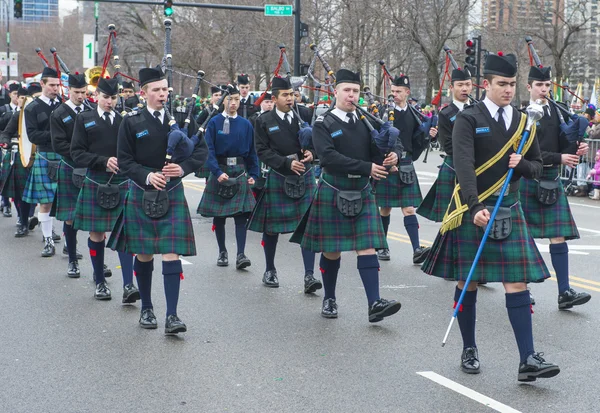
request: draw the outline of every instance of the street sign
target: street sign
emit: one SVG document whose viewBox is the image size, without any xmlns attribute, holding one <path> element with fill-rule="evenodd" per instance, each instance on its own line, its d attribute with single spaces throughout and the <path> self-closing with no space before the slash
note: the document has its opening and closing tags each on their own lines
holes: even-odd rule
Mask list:
<svg viewBox="0 0 600 413">
<path fill-rule="evenodd" d="M 6 76 L 8 65 L 8 57 L 6 52 L 0 52 L 0 70 L 3 76 Z"/>
<path fill-rule="evenodd" d="M 264 15 L 267 16 L 288 17 L 293 15 L 293 6 L 289 5 L 266 4 L 264 7 Z"/>
<path fill-rule="evenodd" d="M 10 70 L 11 77 L 18 77 L 18 72 L 19 74 L 18 67 L 18 53 L 14 52 L 11 52 L 9 56 L 9 60 Z"/>
<path fill-rule="evenodd" d="M 83 68 L 89 68 L 94 66 L 95 48 L 95 40 L 94 34 L 83 34 Z"/>
<path fill-rule="evenodd" d="M 99 18 L 99 4 L 100 3 L 96 2 L 94 4 L 94 18 L 97 19 Z"/>
</svg>

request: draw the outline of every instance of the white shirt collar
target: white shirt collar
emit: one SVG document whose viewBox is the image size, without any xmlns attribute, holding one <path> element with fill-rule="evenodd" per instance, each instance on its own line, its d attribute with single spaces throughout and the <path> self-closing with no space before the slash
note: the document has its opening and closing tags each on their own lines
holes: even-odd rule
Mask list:
<svg viewBox="0 0 600 413">
<path fill-rule="evenodd" d="M 51 104 L 51 99 L 46 96 L 43 94 L 42 93 L 39 97 L 43 102 L 50 106 Z M 52 100 L 55 102 L 58 102 L 58 99 L 56 98 Z"/>
<path fill-rule="evenodd" d="M 486 96 L 486 97 L 483 101 L 491 116 L 495 120 L 497 120 L 497 113 L 500 107 L 493 102 Z M 509 103 L 509 105 L 503 107 L 504 111 L 503 112 L 503 116 L 507 130 L 510 126 L 512 121 L 513 112 L 512 107 Z"/>
<path fill-rule="evenodd" d="M 463 110 L 467 103 L 456 100 L 453 100 L 453 104 L 461 111 Z"/>
<path fill-rule="evenodd" d="M 232 119 L 236 119 L 238 117 L 237 113 L 233 116 L 228 115 L 224 112 L 221 112 L 221 115 L 226 118 L 228 117 Z"/>
<path fill-rule="evenodd" d="M 399 111 L 406 111 L 408 108 L 408 102 L 406 102 L 404 107 L 403 108 L 399 106 L 399 105 L 395 103 L 395 109 Z"/>
<path fill-rule="evenodd" d="M 18 111 L 19 109 L 18 105 L 13 105 L 12 101 L 10 104 L 9 104 L 12 111 Z"/>
<path fill-rule="evenodd" d="M 99 107 L 101 106 L 97 106 L 97 112 L 102 119 L 104 119 L 103 118 L 105 112 Z M 109 117 L 111 118 L 111 122 L 114 120 L 115 116 L 115 112 L 112 110 L 108 113 L 110 114 Z"/>
<path fill-rule="evenodd" d="M 349 119 L 347 116 L 348 113 L 352 113 L 354 115 L 356 123 L 359 119 L 355 111 L 349 112 L 342 111 L 340 108 L 339 110 L 336 106 L 331 112 L 333 114 L 337 117 L 342 121 L 346 123 L 348 123 Z"/>
<path fill-rule="evenodd" d="M 291 110 L 286 113 L 279 110 L 280 109 L 275 108 L 275 110 L 280 119 L 285 121 L 285 115 L 290 115 L 293 121 L 294 115 L 295 114 Z"/>
<path fill-rule="evenodd" d="M 154 116 L 154 112 L 157 110 L 152 108 L 148 106 L 146 108 L 149 113 L 153 118 Z M 160 112 L 160 119 L 163 120 L 164 120 L 164 117 L 165 111 L 164 107 L 161 109 L 157 111 Z"/>
<path fill-rule="evenodd" d="M 83 103 L 82 105 L 77 106 L 70 100 L 69 99 L 66 103 L 73 111 L 77 112 L 76 109 L 78 107 L 83 111 L 84 109 Z"/>
</svg>

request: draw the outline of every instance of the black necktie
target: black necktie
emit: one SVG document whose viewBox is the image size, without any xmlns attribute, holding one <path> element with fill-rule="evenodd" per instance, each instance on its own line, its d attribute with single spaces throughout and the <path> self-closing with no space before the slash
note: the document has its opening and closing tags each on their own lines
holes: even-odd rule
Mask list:
<svg viewBox="0 0 600 413">
<path fill-rule="evenodd" d="M 104 112 L 103 116 L 105 121 L 110 125 L 111 124 L 110 113 L 108 112 Z"/>
<path fill-rule="evenodd" d="M 289 123 L 287 124 L 291 124 L 291 117 L 287 112 L 284 117 L 285 117 L 285 120 Z"/>
<path fill-rule="evenodd" d="M 50 108 L 53 109 L 55 108 L 56 104 L 57 103 L 53 100 L 50 100 Z"/>
<path fill-rule="evenodd" d="M 354 113 L 347 113 L 348 122 L 350 125 L 354 125 L 355 123 L 355 118 L 353 114 Z"/>
<path fill-rule="evenodd" d="M 75 108 L 76 114 L 79 114 L 81 112 L 81 108 L 78 106 Z"/>
<path fill-rule="evenodd" d="M 551 115 L 550 114 L 549 107 L 548 105 L 544 105 L 543 108 L 544 113 L 544 117 L 548 117 L 548 119 Z"/>
<path fill-rule="evenodd" d="M 502 107 L 500 107 L 497 112 L 498 116 L 498 120 L 497 121 L 503 130 L 504 131 L 506 131 L 506 127 L 503 116 L 504 110 Z"/>
<path fill-rule="evenodd" d="M 157 121 L 162 124 L 161 113 L 158 111 L 154 111 L 153 114 Z"/>
</svg>

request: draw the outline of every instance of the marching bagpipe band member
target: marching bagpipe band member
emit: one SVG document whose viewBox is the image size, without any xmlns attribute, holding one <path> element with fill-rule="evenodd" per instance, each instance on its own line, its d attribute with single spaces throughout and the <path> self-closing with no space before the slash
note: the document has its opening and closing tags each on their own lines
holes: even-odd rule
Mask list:
<svg viewBox="0 0 600 413">
<path fill-rule="evenodd" d="M 225 225 L 227 217 L 233 217 L 235 222 L 235 229 L 237 248 L 236 269 L 244 269 L 252 264 L 245 254 L 245 249 L 247 230 L 246 226 L 248 218 L 257 203 L 250 189 L 259 174 L 258 158 L 255 150 L 253 129 L 251 123 L 246 119 L 238 115 L 240 100 L 240 91 L 233 86 L 228 86 L 229 94 L 226 98 L 223 112 L 209 121 L 206 133 L 206 140 L 209 153 L 207 163 L 211 173 L 197 210 L 202 216 L 213 217 L 213 229 L 215 233 L 219 250 L 219 255 L 217 261 L 217 266 L 228 266 L 228 254 L 225 242 Z"/>
<path fill-rule="evenodd" d="M 370 183 L 370 177 L 377 181 L 384 179 L 389 175 L 385 167 L 397 165 L 399 157 L 397 151 L 392 151 L 384 158 L 367 127 L 358 117 L 354 107 L 360 97 L 361 75 L 346 69 L 340 69 L 336 74 L 335 92 L 336 102 L 335 108 L 318 117 L 313 127 L 313 143 L 323 170 L 316 193 L 310 206 L 291 238 L 291 242 L 299 243 L 306 250 L 322 253 L 319 264 L 324 288 L 324 297 L 321 313 L 324 318 L 337 318 L 338 314 L 335 289 L 343 251 L 357 251 L 357 266 L 367 297 L 369 322 L 378 322 L 398 312 L 401 306 L 399 302 L 384 299 L 379 297 L 379 264 L 375 250 L 388 247 Z"/>
<path fill-rule="evenodd" d="M 404 216 L 404 225 L 410 240 L 413 250 L 413 264 L 421 264 L 429 252 L 429 248 L 420 245 L 419 232 L 419 225 L 415 209 L 422 201 L 422 197 L 418 180 L 413 163 L 416 154 L 422 152 L 422 145 L 425 140 L 423 128 L 419 126 L 416 116 L 408 105 L 407 99 L 410 94 L 410 84 L 408 76 L 401 75 L 394 78 L 391 88 L 395 104 L 393 126 L 400 130 L 400 137 L 404 151 L 397 168 L 392 168 L 387 179 L 377 184 L 376 193 L 377 204 L 380 209 L 382 223 L 386 237 L 390 223 L 392 207 L 400 207 Z M 378 259 L 383 260 L 390 260 L 390 253 L 388 247 L 378 250 Z M 437 132 L 434 127 L 427 131 L 434 137 Z"/>
<path fill-rule="evenodd" d="M 69 74 L 69 99 L 57 108 L 50 117 L 50 129 L 53 149 L 61 158 L 58 174 L 56 196 L 56 219 L 63 222 L 63 232 L 65 239 L 64 249 L 66 249 L 69 259 L 67 271 L 67 276 L 71 278 L 80 278 L 79 260 L 83 257 L 77 251 L 77 231 L 73 227 L 73 221 L 83 176 L 79 180 L 79 187 L 74 184 L 73 171 L 75 164 L 71 156 L 71 143 L 77 115 L 87 109 L 83 103 L 86 98 L 87 86 L 85 74 L 75 74 Z"/>
<path fill-rule="evenodd" d="M 127 177 L 119 172 L 119 164 L 117 160 L 117 141 L 119 128 L 122 121 L 121 115 L 114 110 L 117 103 L 118 93 L 117 79 L 100 78 L 95 93 L 96 109 L 79 113 L 76 118 L 70 149 L 71 156 L 75 168 L 84 168 L 88 170 L 73 170 L 72 174 L 85 173 L 85 177 L 80 190 L 73 215 L 73 230 L 89 231 L 88 245 L 94 276 L 95 286 L 94 298 L 98 300 L 109 300 L 113 297 L 107 285 L 104 273 L 106 244 L 104 235 L 112 230 L 122 210 L 128 183 Z M 133 283 L 133 256 L 129 253 L 119 251 L 119 260 L 121 265 L 123 280 L 123 303 L 133 303 L 139 299 L 139 292 Z"/>
<path fill-rule="evenodd" d="M 438 140 L 442 149 L 445 153 L 437 178 L 433 185 L 417 209 L 418 214 L 430 220 L 437 222 L 441 222 L 450 202 L 453 190 L 455 185 L 456 175 L 454 170 L 452 154 L 452 133 L 457 116 L 464 108 L 470 104 L 470 97 L 473 87 L 472 76 L 468 69 L 463 69 L 457 68 L 452 71 L 451 78 L 450 91 L 454 100 L 447 106 L 438 112 Z"/>
<path fill-rule="evenodd" d="M 237 86 L 239 90 L 240 94 L 240 101 L 238 111 L 238 115 L 242 116 L 243 118 L 247 119 L 254 113 L 258 110 L 254 104 L 255 100 L 254 96 L 249 93 L 250 89 L 250 85 L 249 76 L 246 74 L 240 74 L 237 78 Z"/>
<path fill-rule="evenodd" d="M 566 309 L 586 303 L 592 298 L 588 293 L 575 291 L 569 285 L 569 270 L 568 247 L 566 240 L 579 239 L 579 232 L 570 209 L 568 199 L 564 191 L 560 175 L 560 164 L 575 168 L 579 162 L 580 155 L 585 155 L 589 150 L 587 143 L 580 143 L 579 148 L 575 143 L 571 143 L 561 130 L 561 115 L 556 107 L 546 99 L 552 86 L 551 77 L 551 68 L 531 66 L 529 73 L 527 88 L 532 102 L 542 98 L 545 117 L 538 121 L 536 137 L 539 144 L 544 167 L 540 179 L 521 179 L 520 198 L 525 218 L 531 234 L 533 238 L 549 238 L 550 242 L 549 250 L 558 283 L 558 309 Z"/>
<path fill-rule="evenodd" d="M 18 91 L 20 88 L 20 83 L 11 83 L 8 88 L 9 103 L 5 104 L 0 111 L 0 131 L 4 130 L 12 117 L 12 115 L 19 110 L 18 101 Z M 6 196 L 2 196 L 2 212 L 3 216 L 8 218 L 12 216 L 11 203 L 10 198 Z M 0 186 L 2 186 L 8 174 L 0 173 Z M 3 159 L 2 166 L 4 166 L 4 162 L 9 161 L 8 167 L 10 167 L 10 156 L 4 156 Z"/>
<path fill-rule="evenodd" d="M 279 287 L 278 274 L 274 264 L 279 234 L 293 233 L 311 203 L 316 187 L 314 172 L 311 164 L 314 158 L 314 148 L 312 142 L 312 130 L 309 126 L 301 127 L 302 120 L 297 118 L 292 109 L 294 98 L 292 85 L 287 78 L 275 77 L 272 81 L 272 101 L 276 108 L 257 117 L 255 132 L 256 150 L 260 161 L 270 168 L 265 187 L 249 220 L 248 227 L 251 231 L 263 233 L 262 242 L 265 256 L 266 266 L 262 282 L 267 287 Z M 304 294 L 310 294 L 322 288 L 322 283 L 314 278 L 314 267 L 315 255 L 313 251 L 301 249 L 304 268 Z"/>
<path fill-rule="evenodd" d="M 40 207 L 38 217 L 42 231 L 44 242 L 44 247 L 41 254 L 42 257 L 50 257 L 55 255 L 55 249 L 54 242 L 61 239 L 53 230 L 53 219 L 50 215 L 57 186 L 55 179 L 61 157 L 53 151 L 50 129 L 50 114 L 62 103 L 59 97 L 60 83 L 57 71 L 47 66 L 42 71 L 41 82 L 42 94 L 24 108 L 25 125 L 29 140 L 36 145 L 36 153 L 34 163 L 30 170 L 23 196 L 24 205 L 25 209 L 29 205 L 39 203 Z M 29 210 L 25 211 L 24 216 L 28 216 Z"/>
<path fill-rule="evenodd" d="M 180 281 L 184 277 L 180 255 L 192 256 L 196 254 L 194 232 L 181 178 L 200 168 L 206 157 L 206 146 L 201 136 L 197 137 L 198 143 L 191 148 L 191 153 L 179 159 L 171 158 L 172 162 L 165 162 L 169 145 L 169 138 L 173 131 L 165 109 L 168 96 L 168 83 L 161 68 L 141 68 L 139 75 L 142 96 L 148 105 L 142 110 L 129 113 L 121 123 L 118 140 L 118 166 L 122 173 L 130 179 L 129 188 L 121 214 L 114 227 L 107 244 L 111 249 L 136 255 L 133 267 L 139 289 L 142 305 L 139 325 L 146 329 L 157 329 L 157 323 L 151 298 L 152 276 L 154 268 L 153 254 L 162 254 L 162 269 L 166 302 L 165 335 L 171 335 L 187 331 L 187 327 L 177 315 Z M 191 125 L 187 127 L 176 132 L 192 138 L 197 131 Z"/>
<path fill-rule="evenodd" d="M 255 112 L 253 115 L 248 118 L 252 125 L 255 130 L 256 128 L 256 121 L 258 117 L 268 112 L 272 111 L 275 106 L 275 103 L 273 99 L 273 95 L 268 92 L 264 92 L 264 98 L 260 104 L 260 111 Z"/>
<path fill-rule="evenodd" d="M 532 329 L 531 304 L 526 282 L 543 282 L 550 274 L 528 228 L 519 200 L 519 182 L 520 178 L 537 179 L 542 173 L 542 161 L 534 126 L 521 154 L 516 153 L 528 117 L 510 104 L 515 94 L 517 70 L 516 57 L 512 55 L 490 55 L 486 59 L 483 72 L 486 95 L 485 100 L 466 108 L 457 116 L 452 135 L 454 164 L 458 182 L 454 190 L 451 203 L 430 253 L 421 268 L 425 273 L 457 282 L 454 301 L 458 302 L 486 225 L 492 225 L 490 235 L 467 290 L 457 316 L 463 341 L 461 368 L 465 373 L 474 374 L 481 372 L 475 336 L 477 289 L 478 282 L 502 282 L 506 292 L 506 307 L 520 354 L 518 381 L 534 381 L 538 378 L 552 377 L 559 373 L 559 367 L 546 361 L 534 349 Z M 507 175 L 507 167 L 515 170 L 494 222 L 488 222 Z"/>
<path fill-rule="evenodd" d="M 220 115 L 222 108 L 219 108 L 217 105 L 222 96 L 223 90 L 222 92 L 221 86 L 217 85 L 218 86 L 211 86 L 210 90 L 211 94 L 208 105 L 206 106 L 198 116 L 196 121 L 198 125 L 203 126 L 201 125 L 208 124 L 207 119 L 209 121 L 216 116 Z M 207 164 L 204 164 L 202 168 L 194 174 L 199 178 L 205 178 L 207 179 L 210 175 L 210 171 Z M 209 111 L 210 112 L 210 120 L 209 118 Z"/>
</svg>

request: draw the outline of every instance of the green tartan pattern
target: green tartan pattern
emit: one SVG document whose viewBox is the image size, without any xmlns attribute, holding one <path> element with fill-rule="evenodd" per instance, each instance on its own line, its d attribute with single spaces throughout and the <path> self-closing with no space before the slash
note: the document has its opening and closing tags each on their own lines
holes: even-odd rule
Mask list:
<svg viewBox="0 0 600 413">
<path fill-rule="evenodd" d="M 2 155 L 0 173 L 0 191 L 1 191 L 8 176 L 11 168 L 10 162 L 11 152 L 0 149 L 0 152 Z"/>
<path fill-rule="evenodd" d="M 24 201 L 32 204 L 49 204 L 53 203 L 57 185 L 57 183 L 52 181 L 47 175 L 48 164 L 48 160 L 53 161 L 58 161 L 61 159 L 60 155 L 53 152 L 37 152 L 26 183 L 23 198 Z"/>
<path fill-rule="evenodd" d="M 378 207 L 390 208 L 399 207 L 403 208 L 408 207 L 416 207 L 422 202 L 422 195 L 420 189 L 419 182 L 415 171 L 415 180 L 413 184 L 407 185 L 400 182 L 399 171 L 394 173 L 390 172 L 386 179 L 383 179 L 375 183 L 375 196 Z"/>
<path fill-rule="evenodd" d="M 244 213 L 252 212 L 256 204 L 256 201 L 252 193 L 250 186 L 244 178 L 240 186 L 237 194 L 231 199 L 226 199 L 217 195 L 218 185 L 217 177 L 211 174 L 207 181 L 202 198 L 196 211 L 203 216 L 208 217 L 229 217 Z M 234 178 L 245 172 L 245 165 L 225 166 L 221 165 L 222 170 L 230 177 Z"/>
<path fill-rule="evenodd" d="M 111 184 L 118 185 L 122 203 L 113 209 L 109 210 L 105 209 L 98 205 L 97 200 L 97 194 L 98 184 L 106 184 L 112 174 L 104 171 L 98 171 L 88 170 L 82 187 L 77 200 L 74 216 L 73 227 L 77 230 L 96 232 L 108 232 L 112 230 L 122 210 L 125 197 L 127 193 L 129 180 L 125 175 L 115 175 L 111 181 Z"/>
<path fill-rule="evenodd" d="M 373 248 L 379 249 L 388 247 L 379 213 L 372 190 L 367 178 L 353 179 L 333 176 L 324 173 L 319 182 L 314 199 L 289 241 L 298 243 L 305 249 L 316 252 L 334 252 L 363 250 Z M 362 190 L 363 209 L 356 217 L 347 217 L 341 214 L 337 208 L 337 191 L 329 185 L 342 190 Z M 326 184 L 324 180 L 331 185 Z"/>
<path fill-rule="evenodd" d="M 29 173 L 28 169 L 24 167 L 21 161 L 20 155 L 17 151 L 12 167 L 10 164 L 10 153 L 8 153 L 8 160 L 3 165 L 3 169 L 6 168 L 6 174 L 4 176 L 3 186 L 1 190 L 1 195 L 11 198 L 22 198 Z"/>
<path fill-rule="evenodd" d="M 124 206 L 106 245 L 114 250 L 137 254 L 165 254 L 172 253 L 187 256 L 196 255 L 196 249 L 193 228 L 188 205 L 185 196 L 184 189 L 180 179 L 172 179 L 167 185 L 170 203 L 169 210 L 164 217 L 157 219 L 150 218 L 143 212 L 142 203 L 144 190 L 131 181 L 126 197 Z"/>
<path fill-rule="evenodd" d="M 436 222 L 442 222 L 444 216 L 449 205 L 455 185 L 456 179 L 456 174 L 453 168 L 452 158 L 447 155 L 440 168 L 437 179 L 417 209 L 417 214 Z"/>
<path fill-rule="evenodd" d="M 519 192 L 505 195 L 502 203 L 502 207 L 511 207 L 512 231 L 507 239 L 500 241 L 488 239 L 481 255 L 475 271 L 471 280 L 475 282 L 541 282 L 550 277 L 547 267 L 528 229 L 519 201 Z M 467 210 L 463 217 L 462 225 L 455 229 L 448 231 L 444 234 L 438 233 L 429 255 L 421 268 L 425 273 L 450 280 L 463 281 L 467 278 L 485 229 L 474 225 L 470 214 Z M 492 196 L 485 201 L 487 205 L 494 206 L 498 197 Z"/>
<path fill-rule="evenodd" d="M 311 204 L 317 186 L 315 179 L 313 168 L 310 168 L 304 175 L 304 179 L 306 191 L 303 197 L 299 199 L 292 199 L 286 195 L 284 189 L 285 177 L 272 170 L 268 173 L 267 184 L 256 205 L 248 223 L 248 229 L 255 232 L 273 234 L 281 234 L 293 232 Z"/>
<path fill-rule="evenodd" d="M 194 175 L 198 178 L 208 178 L 210 175 L 210 171 L 207 166 L 202 166 L 199 170 L 194 173 Z"/>
<path fill-rule="evenodd" d="M 534 238 L 550 238 L 563 237 L 567 240 L 579 239 L 580 235 L 575 222 L 560 178 L 558 178 L 559 184 L 559 193 L 557 202 L 552 205 L 545 205 L 539 202 L 537 198 L 537 180 L 522 179 L 520 185 L 521 196 L 520 198 L 525 217 L 531 234 Z M 544 168 L 541 179 L 555 180 L 559 175 L 559 167 L 553 167 L 551 168 Z"/>
<path fill-rule="evenodd" d="M 62 221 L 72 221 L 75 216 L 75 209 L 77 204 L 77 200 L 80 192 L 80 188 L 78 188 L 73 184 L 72 179 L 73 166 L 68 161 L 62 158 L 58 174 L 58 179 L 56 195 L 56 219 Z"/>
</svg>

